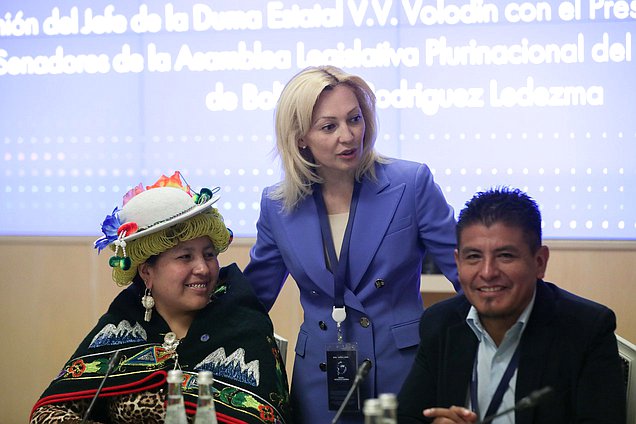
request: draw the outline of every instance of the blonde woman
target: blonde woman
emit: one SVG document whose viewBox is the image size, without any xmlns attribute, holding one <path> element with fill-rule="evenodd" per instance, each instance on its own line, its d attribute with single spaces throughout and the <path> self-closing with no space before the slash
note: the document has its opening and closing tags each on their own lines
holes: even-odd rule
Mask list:
<svg viewBox="0 0 636 424">
<path fill-rule="evenodd" d="M 418 323 L 423 307 L 419 289 L 423 257 L 428 252 L 448 279 L 456 284 L 457 278 L 453 252 L 455 247 L 455 217 L 425 164 L 382 157 L 373 149 L 377 132 L 374 94 L 364 79 L 330 66 L 306 68 L 291 79 L 282 92 L 276 111 L 277 150 L 284 168 L 284 181 L 263 191 L 256 243 L 250 251 L 251 261 L 244 271 L 259 298 L 270 309 L 289 274 L 299 287 L 304 319 L 298 334 L 291 391 L 297 423 L 327 423 L 332 419 L 347 389 L 338 383 L 353 380 L 356 369 L 368 358 L 372 368 L 360 387 L 360 399 L 374 397 L 383 392 L 397 393 L 413 360 L 419 340 Z M 362 423 L 362 413 L 356 410 L 356 394 L 339 422 Z M 346 365 L 333 363 L 340 347 L 348 361 Z"/>
</svg>

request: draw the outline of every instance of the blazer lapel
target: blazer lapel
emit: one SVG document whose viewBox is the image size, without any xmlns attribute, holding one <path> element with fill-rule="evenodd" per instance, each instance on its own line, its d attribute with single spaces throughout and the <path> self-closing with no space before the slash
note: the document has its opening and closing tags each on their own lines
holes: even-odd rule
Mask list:
<svg viewBox="0 0 636 424">
<path fill-rule="evenodd" d="M 356 215 L 354 219 L 350 243 L 351 249 L 349 257 L 349 263 L 350 289 L 355 292 L 379 247 L 397 208 L 404 191 L 404 184 L 393 187 L 390 186 L 390 182 L 385 174 L 383 166 L 376 166 L 378 181 L 374 182 L 366 178 L 362 182 Z"/>
<path fill-rule="evenodd" d="M 323 243 L 317 209 L 312 196 L 308 197 L 302 201 L 294 213 L 284 215 L 282 228 L 284 228 L 289 247 L 288 251 L 292 253 L 309 280 L 315 284 L 316 288 L 333 298 L 334 293 L 333 275 L 326 267 L 322 249 Z M 290 266 L 293 272 L 293 277 L 298 280 L 297 284 L 307 284 L 306 280 L 301 275 L 297 267 Z"/>
<path fill-rule="evenodd" d="M 284 215 L 282 221 L 289 250 L 293 255 L 299 266 L 290 266 L 294 278 L 299 286 L 313 285 L 313 290 L 319 290 L 332 299 L 334 298 L 334 275 L 326 268 L 321 229 L 316 205 L 312 196 L 308 196 L 298 207 L 294 213 Z M 345 305 L 363 311 L 364 309 L 361 303 L 349 289 L 345 287 Z M 303 271 L 307 278 L 302 275 Z"/>
<path fill-rule="evenodd" d="M 549 291 L 544 288 L 542 280 L 537 282 L 535 303 L 527 325 L 520 341 L 520 359 L 517 377 L 515 402 L 528 395 L 533 391 L 541 388 L 541 379 L 547 360 L 550 356 L 550 349 L 553 344 L 555 335 L 550 324 L 555 314 L 555 300 Z M 515 416 L 517 424 L 530 424 L 534 422 L 535 409 L 531 409 Z"/>
<path fill-rule="evenodd" d="M 462 320 L 455 325 L 449 326 L 446 341 L 447 345 L 442 349 L 446 354 L 446 360 L 441 360 L 445 365 L 443 371 L 443 376 L 440 382 L 440 401 L 442 405 L 466 405 L 467 396 L 469 387 L 467 382 L 470 382 L 474 359 L 477 350 L 478 342 L 477 338 L 470 328 L 466 325 L 465 320 L 467 309 L 463 307 L 458 310 Z"/>
</svg>

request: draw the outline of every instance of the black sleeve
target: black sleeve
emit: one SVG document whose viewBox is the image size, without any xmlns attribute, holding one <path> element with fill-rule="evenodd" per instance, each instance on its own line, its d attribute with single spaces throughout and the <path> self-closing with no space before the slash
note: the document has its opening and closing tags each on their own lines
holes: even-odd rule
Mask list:
<svg viewBox="0 0 636 424">
<path fill-rule="evenodd" d="M 424 405 L 433 405 L 435 400 L 430 398 L 435 394 L 435 376 L 429 366 L 430 357 L 428 355 L 427 350 L 430 346 L 428 337 L 425 331 L 427 325 L 425 312 L 420 321 L 420 344 L 414 362 L 408 375 L 398 395 L 398 421 L 400 424 L 421 423 L 428 423 L 433 421 L 423 416 Z"/>
</svg>

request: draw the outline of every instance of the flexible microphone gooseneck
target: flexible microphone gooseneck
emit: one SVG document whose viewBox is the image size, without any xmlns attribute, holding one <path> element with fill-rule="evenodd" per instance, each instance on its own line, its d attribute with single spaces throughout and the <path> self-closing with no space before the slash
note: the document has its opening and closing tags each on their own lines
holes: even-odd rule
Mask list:
<svg viewBox="0 0 636 424">
<path fill-rule="evenodd" d="M 547 386 L 531 392 L 528 396 L 521 398 L 514 406 L 510 408 L 484 418 L 484 420 L 479 422 L 479 424 L 485 424 L 489 423 L 496 418 L 510 413 L 535 407 L 547 399 L 553 394 L 554 390 L 551 386 Z"/>
<path fill-rule="evenodd" d="M 352 385 L 330 424 L 335 424 L 338 420 L 352 395 L 363 380 L 366 376 L 372 367 L 372 363 L 370 359 L 365 359 L 359 367 L 358 369 Z"/>
<path fill-rule="evenodd" d="M 88 418 L 101 391 L 106 380 L 114 369 L 117 361 L 121 353 L 121 350 L 116 350 L 111 356 L 109 360 L 107 369 L 105 374 L 101 381 L 101 382 L 96 392 L 93 397 L 89 406 L 80 424 L 85 424 Z"/>
</svg>

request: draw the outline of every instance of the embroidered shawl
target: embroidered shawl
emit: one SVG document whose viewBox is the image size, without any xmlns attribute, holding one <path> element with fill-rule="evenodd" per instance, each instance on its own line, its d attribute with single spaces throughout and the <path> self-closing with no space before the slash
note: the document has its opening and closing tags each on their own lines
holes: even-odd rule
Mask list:
<svg viewBox="0 0 636 424">
<path fill-rule="evenodd" d="M 178 361 L 184 374 L 183 390 L 186 409 L 189 415 L 195 414 L 198 392 L 196 376 L 199 370 L 213 371 L 214 379 L 214 400 L 219 422 L 232 423 L 289 423 L 289 396 L 285 369 L 273 336 L 273 326 L 264 308 L 255 296 L 250 285 L 236 265 L 221 268 L 216 298 L 206 307 L 199 311 L 186 336 L 177 346 Z M 118 350 L 118 358 L 99 395 L 99 399 L 160 388 L 165 388 L 167 371 L 174 367 L 175 359 L 172 352 L 162 346 L 165 334 L 171 330 L 158 313 L 154 313 L 150 322 L 143 321 L 144 309 L 141 304 L 144 286 L 134 283 L 118 295 L 94 328 L 85 338 L 35 405 L 33 411 L 42 405 L 92 398 L 104 378 L 110 358 Z"/>
</svg>

